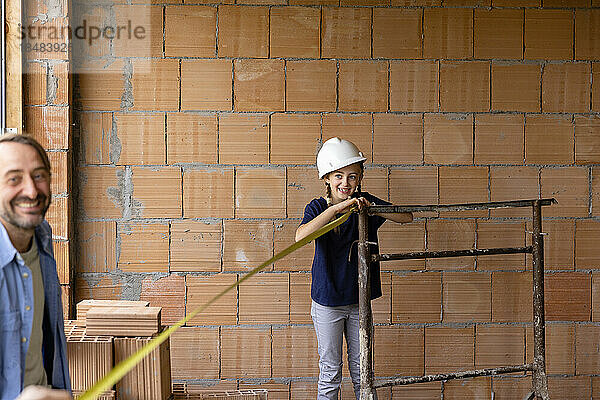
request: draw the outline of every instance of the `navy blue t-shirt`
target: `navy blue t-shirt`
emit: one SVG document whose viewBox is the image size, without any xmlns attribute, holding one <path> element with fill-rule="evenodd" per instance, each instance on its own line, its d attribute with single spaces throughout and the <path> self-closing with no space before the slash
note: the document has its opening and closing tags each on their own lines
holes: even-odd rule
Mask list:
<svg viewBox="0 0 600 400">
<path fill-rule="evenodd" d="M 351 244 L 358 239 L 358 213 L 353 213 L 345 222 L 338 227 L 339 232 L 330 231 L 315 240 L 315 253 L 312 268 L 311 298 L 319 304 L 331 307 L 358 304 L 358 269 L 357 246 Z M 313 200 L 306 206 L 301 224 L 306 224 L 327 209 L 327 201 L 322 197 Z M 374 299 L 382 296 L 379 263 L 371 263 L 371 298 Z M 377 230 L 385 222 L 385 218 L 378 216 L 368 216 L 368 241 L 378 243 Z M 361 196 L 370 202 L 379 205 L 389 205 L 390 203 L 362 191 Z M 379 252 L 377 247 L 371 246 L 371 252 Z M 351 250 L 350 262 L 348 256 Z"/>
</svg>

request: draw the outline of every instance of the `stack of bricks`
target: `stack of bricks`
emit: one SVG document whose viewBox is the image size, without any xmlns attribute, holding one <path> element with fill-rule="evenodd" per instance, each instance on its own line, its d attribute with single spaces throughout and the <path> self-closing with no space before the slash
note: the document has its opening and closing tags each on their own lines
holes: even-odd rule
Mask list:
<svg viewBox="0 0 600 400">
<path fill-rule="evenodd" d="M 77 218 L 77 298 L 144 300 L 161 307 L 163 324 L 174 323 L 271 256 L 291 244 L 306 203 L 325 192 L 313 165 L 319 144 L 334 135 L 353 140 L 367 157 L 363 189 L 395 204 L 440 204 L 556 197 L 560 204 L 545 209 L 547 354 L 551 398 L 583 399 L 600 392 L 596 366 L 600 363 L 600 258 L 596 249 L 600 233 L 600 49 L 598 0 L 264 0 L 222 1 L 201 5 L 189 1 L 144 1 L 91 4 L 73 16 L 75 24 L 143 27 L 145 38 L 98 40 L 75 55 L 78 66 L 75 89 Z M 374 301 L 376 376 L 417 375 L 524 363 L 532 361 L 531 262 L 528 256 L 505 255 L 447 260 L 397 261 L 382 264 L 383 297 Z M 270 399 L 315 398 L 318 371 L 316 342 L 310 316 L 311 244 L 271 266 L 192 319 L 172 337 L 173 379 L 217 390 L 268 389 Z M 381 250 L 391 252 L 520 246 L 529 242 L 530 210 L 496 210 L 492 212 L 421 214 L 410 225 L 385 224 L 380 231 Z M 511 375 L 379 390 L 379 398 L 494 398 L 498 400 L 523 398 L 532 383 L 528 375 Z M 351 396 L 351 385 L 345 379 L 342 396 Z"/>
<path fill-rule="evenodd" d="M 116 365 L 139 350 L 153 339 L 158 330 L 155 330 L 145 337 L 125 337 L 129 336 L 144 336 L 131 331 L 131 327 L 126 323 L 126 329 L 120 326 L 121 321 L 117 321 L 111 328 L 91 327 L 87 325 L 103 318 L 113 320 L 118 305 L 119 310 L 128 309 L 142 315 L 145 309 L 152 309 L 152 307 L 140 307 L 148 302 L 107 301 L 85 300 L 77 304 L 78 320 L 65 322 L 65 330 L 67 341 L 67 351 L 72 387 L 76 397 L 102 378 Z M 116 388 L 102 395 L 107 399 L 130 400 L 165 400 L 171 397 L 171 375 L 169 345 L 168 339 L 147 356 L 117 383 Z M 160 324 L 159 316 L 154 319 Z M 96 333 L 104 334 L 99 337 Z"/>
<path fill-rule="evenodd" d="M 238 391 L 240 390 L 232 391 L 218 392 L 207 394 L 175 394 L 173 400 L 243 400 L 267 400 L 268 396 L 268 391 L 260 389 L 258 390 L 248 390 Z"/>
</svg>

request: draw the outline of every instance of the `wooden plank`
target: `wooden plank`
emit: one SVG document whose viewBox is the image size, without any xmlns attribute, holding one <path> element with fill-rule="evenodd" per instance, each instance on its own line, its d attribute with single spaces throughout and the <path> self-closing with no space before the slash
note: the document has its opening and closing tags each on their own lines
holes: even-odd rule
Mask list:
<svg viewBox="0 0 600 400">
<path fill-rule="evenodd" d="M 23 130 L 23 102 L 22 79 L 22 63 L 23 59 L 20 34 L 19 32 L 22 24 L 22 4 L 21 0 L 6 0 L 6 24 L 7 26 L 6 41 L 6 123 L 8 128 L 18 128 L 17 133 L 21 134 Z"/>
</svg>

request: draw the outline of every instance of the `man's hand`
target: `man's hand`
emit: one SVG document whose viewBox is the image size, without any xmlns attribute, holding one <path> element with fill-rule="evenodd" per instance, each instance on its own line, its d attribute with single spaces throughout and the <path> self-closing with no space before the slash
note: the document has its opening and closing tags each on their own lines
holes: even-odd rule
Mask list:
<svg viewBox="0 0 600 400">
<path fill-rule="evenodd" d="M 55 390 L 40 386 L 29 386 L 24 389 L 20 395 L 16 400 L 71 400 L 72 398 L 67 391 L 59 390 Z"/>
</svg>

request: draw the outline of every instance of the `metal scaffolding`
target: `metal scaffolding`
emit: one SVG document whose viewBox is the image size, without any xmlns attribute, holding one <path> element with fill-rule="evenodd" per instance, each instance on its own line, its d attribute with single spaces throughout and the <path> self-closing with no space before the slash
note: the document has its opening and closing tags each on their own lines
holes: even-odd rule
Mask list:
<svg viewBox="0 0 600 400">
<path fill-rule="evenodd" d="M 492 376 L 516 372 L 531 371 L 533 375 L 532 390 L 523 400 L 549 400 L 545 361 L 544 273 L 544 258 L 541 207 L 556 203 L 555 199 L 542 199 L 445 205 L 407 206 L 372 206 L 364 208 L 359 215 L 359 239 L 358 243 L 359 277 L 360 345 L 361 400 L 372 400 L 376 388 L 399 385 L 483 376 Z M 525 253 L 532 254 L 533 262 L 533 317 L 534 339 L 534 363 L 520 365 L 433 375 L 426 375 L 419 377 L 401 377 L 374 382 L 372 362 L 372 347 L 373 325 L 372 318 L 369 269 L 372 262 L 393 260 L 422 259 L 516 253 Z M 458 250 L 393 254 L 371 254 L 368 239 L 368 216 L 381 213 L 395 213 L 410 212 L 483 210 L 515 207 L 532 207 L 533 221 L 532 245 L 524 247 Z"/>
</svg>

